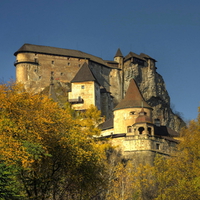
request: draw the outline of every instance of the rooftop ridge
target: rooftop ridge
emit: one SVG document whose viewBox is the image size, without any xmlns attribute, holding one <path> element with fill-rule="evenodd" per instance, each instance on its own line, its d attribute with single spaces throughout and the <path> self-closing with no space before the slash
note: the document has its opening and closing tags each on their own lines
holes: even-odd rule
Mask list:
<svg viewBox="0 0 200 200">
<path fill-rule="evenodd" d="M 77 50 L 69 49 L 60 48 L 56 47 L 45 46 L 41 45 L 35 45 L 26 43 L 23 45 L 14 53 L 15 57 L 18 53 L 24 52 L 39 53 L 44 54 L 55 55 L 66 56 L 82 58 L 84 59 L 85 58 L 89 59 L 95 62 L 99 63 L 108 67 L 103 59 L 99 57 Z"/>
</svg>

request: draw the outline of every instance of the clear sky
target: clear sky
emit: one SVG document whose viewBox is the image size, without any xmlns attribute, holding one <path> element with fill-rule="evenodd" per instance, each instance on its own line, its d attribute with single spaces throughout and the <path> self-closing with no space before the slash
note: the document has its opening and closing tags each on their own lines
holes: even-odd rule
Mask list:
<svg viewBox="0 0 200 200">
<path fill-rule="evenodd" d="M 199 89 L 200 83 L 200 0 L 106 0 L 4 0 L 0 0 L 0 55 L 1 59 L 0 66 L 0 77 L 2 81 L 7 81 L 11 79 L 15 79 L 15 69 L 14 64 L 15 58 L 13 54 L 25 43 L 80 50 L 84 52 L 89 53 L 107 60 L 112 60 L 118 48 L 120 48 L 124 56 L 131 51 L 138 54 L 142 52 L 152 57 L 157 60 L 157 72 L 163 76 L 174 110 L 181 113 L 185 120 L 196 119 L 200 102 L 200 93 Z"/>
</svg>

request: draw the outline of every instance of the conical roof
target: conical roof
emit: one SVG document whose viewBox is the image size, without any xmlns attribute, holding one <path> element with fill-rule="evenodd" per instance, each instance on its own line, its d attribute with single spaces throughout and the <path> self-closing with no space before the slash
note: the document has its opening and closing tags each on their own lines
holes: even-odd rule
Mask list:
<svg viewBox="0 0 200 200">
<path fill-rule="evenodd" d="M 115 57 L 123 57 L 122 53 L 121 52 L 120 48 L 119 47 L 116 53 Z"/>
<path fill-rule="evenodd" d="M 90 69 L 87 63 L 84 63 L 75 76 L 72 80 L 71 82 L 73 83 L 76 82 L 81 82 L 92 81 L 96 81 L 98 84 L 98 82 Z"/>
<path fill-rule="evenodd" d="M 148 105 L 143 98 L 136 83 L 134 79 L 131 79 L 129 86 L 124 99 L 113 109 L 116 110 L 127 108 L 138 108 L 142 107 L 152 109 L 151 106 Z"/>
</svg>

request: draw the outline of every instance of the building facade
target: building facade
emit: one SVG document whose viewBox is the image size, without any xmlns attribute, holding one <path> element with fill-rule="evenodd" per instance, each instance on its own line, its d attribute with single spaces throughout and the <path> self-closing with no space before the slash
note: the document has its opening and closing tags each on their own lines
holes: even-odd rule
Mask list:
<svg viewBox="0 0 200 200">
<path fill-rule="evenodd" d="M 100 58 L 80 51 L 28 44 L 24 44 L 19 50 L 15 52 L 16 59 L 15 63 L 16 71 L 16 81 L 24 84 L 26 89 L 35 92 L 40 92 L 50 85 L 57 83 L 67 91 L 68 95 L 68 100 L 72 105 L 75 110 L 82 111 L 88 109 L 91 104 L 96 106 L 102 113 L 106 120 L 101 126 L 102 132 L 102 137 L 110 137 L 113 145 L 119 146 L 124 156 L 129 157 L 133 157 L 136 159 L 152 162 L 154 156 L 158 153 L 166 155 L 170 155 L 175 148 L 178 141 L 173 138 L 178 137 L 178 133 L 162 125 L 162 120 L 153 112 L 153 108 L 146 102 L 134 78 L 139 79 L 137 75 L 141 70 L 146 71 L 149 76 L 156 73 L 156 60 L 145 54 L 138 55 L 132 52 L 124 57 L 118 48 L 113 61 L 106 61 Z M 146 82 L 139 80 L 144 87 Z"/>
</svg>

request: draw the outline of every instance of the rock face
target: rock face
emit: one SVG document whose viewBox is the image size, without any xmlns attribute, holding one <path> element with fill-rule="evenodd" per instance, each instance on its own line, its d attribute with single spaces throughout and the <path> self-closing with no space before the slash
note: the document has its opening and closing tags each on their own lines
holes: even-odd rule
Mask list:
<svg viewBox="0 0 200 200">
<path fill-rule="evenodd" d="M 124 91 L 126 91 L 129 84 L 131 78 L 134 78 L 138 85 L 141 93 L 143 96 L 145 100 L 153 109 L 153 119 L 160 119 L 161 124 L 165 126 L 167 126 L 176 131 L 179 132 L 182 127 L 185 126 L 185 122 L 178 116 L 174 113 L 170 107 L 170 98 L 168 93 L 166 89 L 164 81 L 161 75 L 156 72 L 156 67 L 154 66 L 146 66 L 142 67 L 137 64 L 130 64 L 129 66 L 125 66 L 124 71 Z"/>
</svg>

